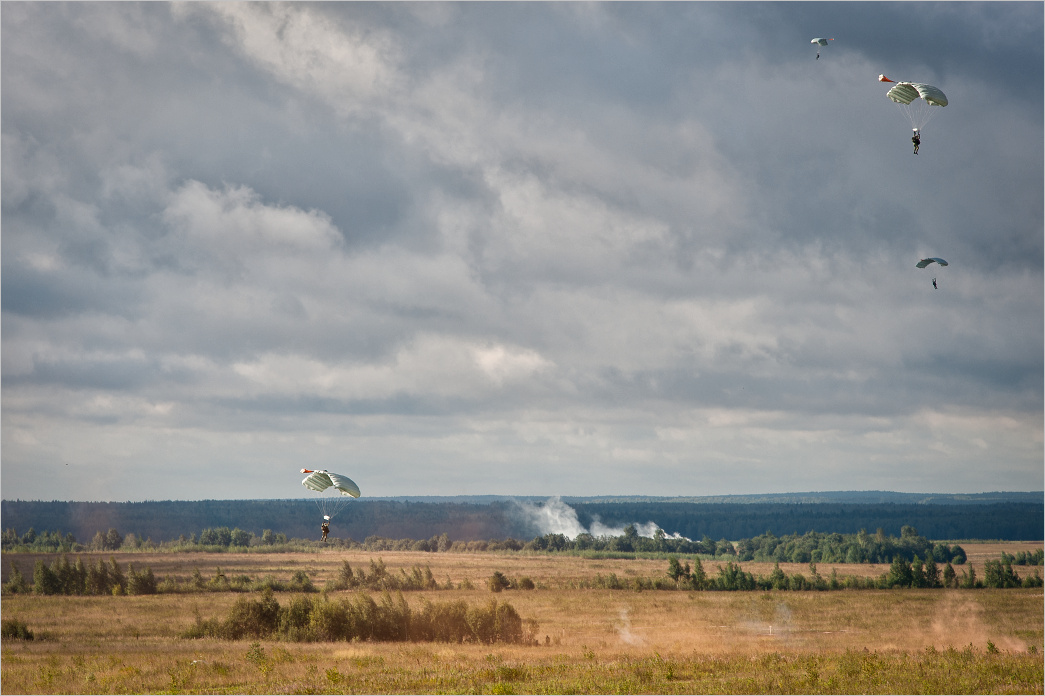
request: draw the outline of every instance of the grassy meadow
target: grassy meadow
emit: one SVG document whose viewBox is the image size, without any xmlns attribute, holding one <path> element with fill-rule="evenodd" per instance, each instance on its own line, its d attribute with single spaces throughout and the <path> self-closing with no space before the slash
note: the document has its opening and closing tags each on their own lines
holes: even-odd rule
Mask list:
<svg viewBox="0 0 1045 696">
<path fill-rule="evenodd" d="M 429 566 L 441 589 L 403 593 L 412 610 L 423 597 L 434 603 L 460 599 L 477 606 L 493 600 L 511 604 L 523 619 L 536 622 L 535 640 L 528 644 L 334 642 L 320 643 L 182 637 L 197 619 L 223 618 L 243 593 L 183 592 L 133 596 L 62 596 L 6 595 L 0 608 L 4 620 L 16 619 L 32 630 L 35 640 L 4 639 L 0 688 L 5 693 L 1043 693 L 1043 589 L 715 592 L 585 589 L 591 579 L 612 574 L 623 580 L 664 576 L 668 565 L 664 559 L 613 559 L 504 553 L 351 552 L 328 550 L 315 553 L 103 553 L 124 565 L 149 566 L 158 578 L 187 584 L 197 569 L 208 579 L 218 573 L 285 579 L 304 570 L 318 589 L 335 578 L 344 561 L 362 569 L 380 558 L 391 572 Z M 1001 553 L 1040 548 L 1041 543 L 963 544 L 974 567 Z M 530 578 L 536 589 L 490 592 L 486 581 L 496 570 L 513 579 Z M 889 566 L 822 564 L 821 575 L 881 575 Z M 35 560 L 46 555 L 3 554 L 5 580 L 12 560 L 30 580 Z M 772 564 L 743 563 L 745 571 L 768 575 Z M 808 564 L 780 564 L 785 573 L 809 573 Z M 276 592 L 280 605 L 290 602 L 295 593 Z M 704 561 L 709 576 L 717 572 L 716 561 Z M 354 592 L 328 592 L 332 600 Z"/>
</svg>

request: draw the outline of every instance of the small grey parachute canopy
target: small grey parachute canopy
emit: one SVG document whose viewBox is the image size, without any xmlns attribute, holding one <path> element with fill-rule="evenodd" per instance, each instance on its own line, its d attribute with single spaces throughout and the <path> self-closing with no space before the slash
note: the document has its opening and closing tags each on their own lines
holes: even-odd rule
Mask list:
<svg viewBox="0 0 1045 696">
<path fill-rule="evenodd" d="M 819 38 L 820 37 L 811 39 L 811 44 L 818 46 L 817 51 L 816 58 L 819 59 L 820 55 L 820 47 L 824 47 L 828 46 L 828 42 L 835 39 Z"/>
<path fill-rule="evenodd" d="M 947 266 L 949 265 L 947 261 L 941 258 L 935 257 L 931 257 L 920 260 L 916 265 L 917 268 L 924 268 L 933 263 L 937 263 L 941 266 Z"/>
</svg>

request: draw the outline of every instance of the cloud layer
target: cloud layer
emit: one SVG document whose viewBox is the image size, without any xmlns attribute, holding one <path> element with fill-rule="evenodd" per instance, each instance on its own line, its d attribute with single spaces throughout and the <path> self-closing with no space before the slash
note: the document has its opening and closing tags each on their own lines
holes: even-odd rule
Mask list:
<svg viewBox="0 0 1045 696">
<path fill-rule="evenodd" d="M 877 3 L 460 4 L 32 3 L 5 6 L 2 21 L 3 481 L 6 498 L 103 500 L 296 497 L 299 467 L 344 471 L 369 495 L 513 494 L 528 495 L 692 495 L 846 489 L 961 492 L 1043 489 L 1043 205 L 1042 7 L 1024 3 L 901 6 Z M 911 156 L 908 125 L 874 77 L 882 74 L 937 84 L 951 99 Z M 935 271 L 913 268 L 923 256 L 943 256 L 951 265 Z M 817 61 L 810 36 L 836 36 Z"/>
</svg>

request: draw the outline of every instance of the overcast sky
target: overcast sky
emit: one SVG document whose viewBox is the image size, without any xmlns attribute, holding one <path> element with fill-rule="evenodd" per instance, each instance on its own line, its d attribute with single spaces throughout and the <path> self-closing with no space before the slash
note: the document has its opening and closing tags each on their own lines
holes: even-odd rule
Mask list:
<svg viewBox="0 0 1045 696">
<path fill-rule="evenodd" d="M 489 494 L 548 495 L 711 495 L 830 490 L 970 492 L 1045 489 L 1043 462 L 1043 3 L 394 3 L 298 4 L 3 3 L 2 21 L 2 494 L 4 499 L 107 500 L 304 497 L 299 468 L 324 468 L 353 477 L 365 496 Z M 920 154 L 912 153 L 911 126 L 878 74 L 942 88 L 951 102 L 924 128 Z M 926 256 L 944 257 L 951 265 L 914 268 Z M 817 60 L 813 37 L 835 38 Z"/>
</svg>

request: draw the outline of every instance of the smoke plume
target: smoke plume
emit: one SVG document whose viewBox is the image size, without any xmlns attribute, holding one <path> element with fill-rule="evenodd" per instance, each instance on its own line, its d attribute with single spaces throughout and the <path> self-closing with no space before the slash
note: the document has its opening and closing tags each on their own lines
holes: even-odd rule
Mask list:
<svg viewBox="0 0 1045 696">
<path fill-rule="evenodd" d="M 557 496 L 547 500 L 542 504 L 523 501 L 514 501 L 517 513 L 524 521 L 537 529 L 540 536 L 548 534 L 561 534 L 572 540 L 584 532 L 596 537 L 614 537 L 623 535 L 627 524 L 617 527 L 604 524 L 595 516 L 589 528 L 585 528 L 579 521 L 576 511 Z M 639 536 L 653 538 L 660 527 L 654 522 L 648 521 L 644 523 L 633 523 Z M 684 538 L 677 534 L 665 535 L 670 538 Z"/>
</svg>

